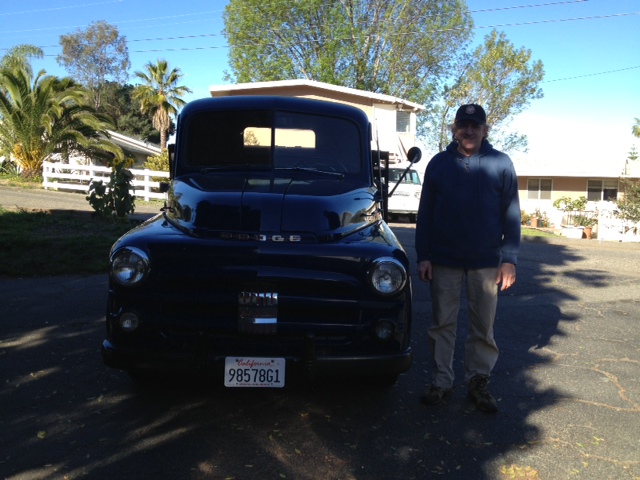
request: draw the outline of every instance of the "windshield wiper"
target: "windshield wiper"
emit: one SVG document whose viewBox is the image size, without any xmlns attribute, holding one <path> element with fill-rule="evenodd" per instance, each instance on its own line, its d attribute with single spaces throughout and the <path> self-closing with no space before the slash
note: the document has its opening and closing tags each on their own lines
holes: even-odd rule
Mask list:
<svg viewBox="0 0 640 480">
<path fill-rule="evenodd" d="M 346 176 L 343 173 L 316 169 L 317 168 L 301 167 L 278 167 L 274 169 L 279 171 L 283 170 L 290 171 L 298 171 L 311 173 L 322 174 L 326 175 L 340 177 L 338 178 L 342 179 Z"/>
<path fill-rule="evenodd" d="M 222 165 L 206 167 L 203 168 L 199 171 L 204 174 L 221 171 L 245 170 L 249 170 L 253 169 L 258 170 L 265 170 L 265 166 L 258 165 L 252 164 L 225 164 L 227 165 Z"/>
</svg>

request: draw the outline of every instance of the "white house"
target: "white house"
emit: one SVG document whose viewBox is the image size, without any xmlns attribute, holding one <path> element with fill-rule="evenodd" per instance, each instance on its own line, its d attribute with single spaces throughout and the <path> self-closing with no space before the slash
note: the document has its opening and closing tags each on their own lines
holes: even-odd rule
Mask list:
<svg viewBox="0 0 640 480">
<path fill-rule="evenodd" d="M 616 201 L 620 200 L 624 194 L 621 180 L 625 178 L 636 180 L 640 179 L 640 160 L 632 161 L 625 159 L 602 159 L 590 162 L 586 160 L 587 155 L 577 155 L 573 158 L 566 158 L 561 162 L 549 162 L 542 159 L 531 160 L 515 157 L 513 159 L 519 181 L 520 202 L 522 210 L 530 214 L 536 211 L 546 212 L 552 224 L 559 226 L 562 222 L 562 213 L 553 207 L 553 203 L 557 198 L 568 197 L 575 199 L 584 196 L 588 201 L 587 209 L 593 211 L 612 211 L 616 209 Z"/>
</svg>

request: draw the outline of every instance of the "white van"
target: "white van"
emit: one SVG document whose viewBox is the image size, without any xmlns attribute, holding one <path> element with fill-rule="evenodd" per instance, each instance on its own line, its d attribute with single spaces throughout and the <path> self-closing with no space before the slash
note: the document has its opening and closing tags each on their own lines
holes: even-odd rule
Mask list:
<svg viewBox="0 0 640 480">
<path fill-rule="evenodd" d="M 401 183 L 397 187 L 393 194 L 388 200 L 388 208 L 389 220 L 402 216 L 408 216 L 411 222 L 415 222 L 419 206 L 422 183 L 419 175 L 417 171 L 413 169 L 409 169 Z M 406 168 L 392 167 L 389 170 L 389 184 L 391 189 L 399 180 Z"/>
</svg>

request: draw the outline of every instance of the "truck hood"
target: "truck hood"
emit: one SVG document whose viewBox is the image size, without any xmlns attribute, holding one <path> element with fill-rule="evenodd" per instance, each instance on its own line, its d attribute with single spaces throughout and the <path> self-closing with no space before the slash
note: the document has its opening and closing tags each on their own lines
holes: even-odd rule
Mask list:
<svg viewBox="0 0 640 480">
<path fill-rule="evenodd" d="M 235 174 L 212 175 L 200 174 L 174 180 L 168 194 L 167 218 L 180 229 L 194 236 L 207 236 L 248 240 L 271 238 L 294 238 L 298 241 L 320 240 L 345 235 L 380 219 L 381 214 L 376 197 L 376 189 L 345 177 L 321 174 L 297 173 L 281 175 L 270 173 Z"/>
</svg>

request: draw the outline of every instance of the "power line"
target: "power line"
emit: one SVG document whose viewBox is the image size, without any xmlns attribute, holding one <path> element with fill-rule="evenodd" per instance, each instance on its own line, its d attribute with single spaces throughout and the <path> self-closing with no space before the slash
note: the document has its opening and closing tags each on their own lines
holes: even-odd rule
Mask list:
<svg viewBox="0 0 640 480">
<path fill-rule="evenodd" d="M 495 28 L 509 26 L 513 27 L 518 26 L 524 26 L 545 23 L 552 23 L 572 21 L 577 21 L 612 18 L 635 15 L 640 15 L 640 12 L 631 12 L 627 13 L 594 16 L 588 17 L 577 17 L 565 19 L 557 19 L 545 20 L 517 23 L 499 24 L 473 27 L 477 29 Z M 182 51 L 207 49 L 228 48 L 228 46 L 211 46 L 207 47 L 193 47 L 175 48 L 161 49 L 135 50 L 134 53 L 141 53 L 165 51 Z M 131 40 L 132 42 L 173 40 L 182 39 L 188 39 L 202 37 L 207 37 L 222 36 L 219 34 L 203 34 L 201 35 L 194 35 L 178 37 L 163 37 Z M 404 32 L 397 35 L 413 35 L 418 32 Z M 424 33 L 435 33 L 447 30 L 437 30 L 429 32 Z M 586 0 L 577 0 L 581 2 Z M 333 39 L 336 40 L 344 40 L 342 39 Z M 260 44 L 252 44 L 255 45 L 262 45 Z"/>
<path fill-rule="evenodd" d="M 534 21 L 517 23 L 510 23 L 490 25 L 475 27 L 473 27 L 477 29 L 494 28 L 504 27 L 525 26 L 539 24 L 550 23 L 554 23 L 574 21 L 578 21 L 600 19 L 604 19 L 627 16 L 640 15 L 640 12 L 629 12 L 627 13 L 614 14 L 606 15 L 602 15 L 586 17 L 578 17 L 563 19 L 554 19 Z"/>
<path fill-rule="evenodd" d="M 67 6 L 46 8 L 44 9 L 37 9 L 28 11 L 14 12 L 8 12 L 0 13 L 0 16 L 4 16 L 26 14 L 30 14 L 42 12 L 46 12 L 63 10 L 76 8 L 89 7 L 107 4 L 118 3 L 122 2 L 124 0 L 109 0 L 111 1 L 106 1 L 87 4 Z"/>
<path fill-rule="evenodd" d="M 199 16 L 219 13 L 219 10 L 212 11 L 165 16 L 134 20 L 124 20 L 113 22 L 108 22 L 116 25 L 120 25 L 128 23 L 144 22 L 146 21 L 188 17 L 193 16 Z M 62 29 L 62 30 L 67 31 L 71 29 L 77 29 L 88 26 L 88 24 L 60 27 L 58 26 L 24 30 L 8 31 L 2 33 L 10 33 L 14 34 L 19 33 L 27 33 L 40 32 L 48 30 Z M 133 28 L 154 28 L 160 26 L 169 26 L 180 25 L 186 23 L 190 23 L 214 20 L 216 20 L 208 18 L 206 19 L 200 19 L 187 22 L 179 22 L 157 25 L 147 25 Z"/>
<path fill-rule="evenodd" d="M 515 6 L 473 10 L 469 11 L 470 14 L 479 13 L 494 12 L 508 10 L 530 8 L 536 8 L 575 3 L 582 3 L 589 0 L 566 0 L 555 2 Z M 224 10 L 214 10 L 211 11 L 192 13 L 168 15 L 164 16 L 132 20 L 124 20 L 112 22 L 117 25 L 130 23 L 134 23 L 184 17 L 200 15 L 217 14 Z M 38 29 L 20 30 L 8 32 L 6 31 L 3 33 L 28 33 L 36 31 L 40 31 L 58 29 L 71 29 L 85 27 L 88 25 L 82 25 L 61 27 L 49 27 Z M 76 8 L 88 5 L 77 5 L 75 6 L 63 7 L 29 11 L 31 12 L 16 12 L 6 14 L 25 13 L 33 13 L 41 11 L 54 10 L 66 8 Z M 111 0 L 106 2 L 91 4 L 87 6 L 121 2 L 124 0 Z M 180 24 L 181 22 L 171 24 L 165 24 L 165 26 L 170 26 Z M 138 28 L 149 28 L 148 26 Z"/>
<path fill-rule="evenodd" d="M 575 17 L 563 19 L 553 19 L 525 22 L 508 23 L 500 24 L 477 26 L 473 29 L 481 29 L 505 27 L 511 27 L 526 26 L 538 24 L 563 22 L 592 20 L 613 18 L 640 15 L 640 12 L 630 12 L 624 13 L 583 17 Z M 144 38 L 127 40 L 128 43 L 138 42 L 155 41 L 180 40 L 222 36 L 222 34 L 216 33 L 209 33 L 207 34 L 191 35 L 167 37 L 160 37 Z M 171 48 L 161 48 L 141 50 L 134 50 L 133 53 L 141 53 L 171 51 L 183 51 L 224 48 L 230 48 L 226 45 L 220 46 L 193 47 Z M 48 45 L 44 46 L 39 46 L 39 48 L 52 48 L 59 47 L 59 45 Z M 418 32 L 404 32 L 397 35 L 413 35 Z M 427 33 L 435 33 L 447 30 L 437 30 L 432 32 L 424 32 Z M 1 48 L 0 50 L 10 50 L 7 48 Z M 575 0 L 581 2 L 587 0 Z M 518 7 L 508 7 L 512 9 Z M 163 19 L 168 17 L 159 17 Z M 333 40 L 342 40 L 338 38 Z M 53 55 L 44 55 L 48 57 Z M 257 43 L 255 45 L 262 45 Z"/>
<path fill-rule="evenodd" d="M 525 22 L 519 22 L 477 26 L 473 29 L 528 26 L 538 24 L 605 19 L 636 15 L 640 15 L 640 12 L 629 12 L 625 13 L 584 17 L 574 17 L 562 19 L 553 19 Z M 582 3 L 588 0 L 570 0 L 564 1 L 484 9 L 470 11 L 470 13 L 480 13 L 529 8 L 536 8 L 575 3 Z M 212 45 L 196 47 L 177 47 L 134 50 L 131 53 L 148 53 L 210 50 L 228 48 L 228 45 Z M 184 40 L 218 37 L 223 35 L 216 33 L 166 37 L 143 38 L 127 40 L 128 43 Z M 545 80 L 540 83 L 550 83 L 615 73 L 640 68 L 640 66 L 633 66 L 619 69 L 551 80 Z M 219 13 L 219 10 L 205 12 L 170 15 L 137 20 L 126 20 L 118 23 L 127 23 L 174 18 L 182 18 L 197 15 Z M 123 0 L 112 0 L 107 2 L 79 5 L 59 8 L 71 8 L 119 2 Z M 56 48 L 60 45 L 47 45 L 39 48 Z M 57 55 L 43 55 L 47 57 L 53 57 Z M 409 32 L 404 34 L 413 34 Z M 10 50 L 3 48 L 2 50 Z"/>
<path fill-rule="evenodd" d="M 596 76 L 608 74 L 612 73 L 616 73 L 640 68 L 640 65 L 636 66 L 629 67 L 613 70 L 582 75 L 562 78 L 550 80 L 544 80 L 539 83 L 550 83 L 564 81 Z"/>
<path fill-rule="evenodd" d="M 532 8 L 552 6 L 586 2 L 587 0 L 567 0 L 563 1 L 553 2 L 548 3 L 513 6 L 503 7 L 499 7 L 484 9 L 470 11 L 470 13 L 483 13 L 510 10 L 528 8 Z"/>
</svg>

